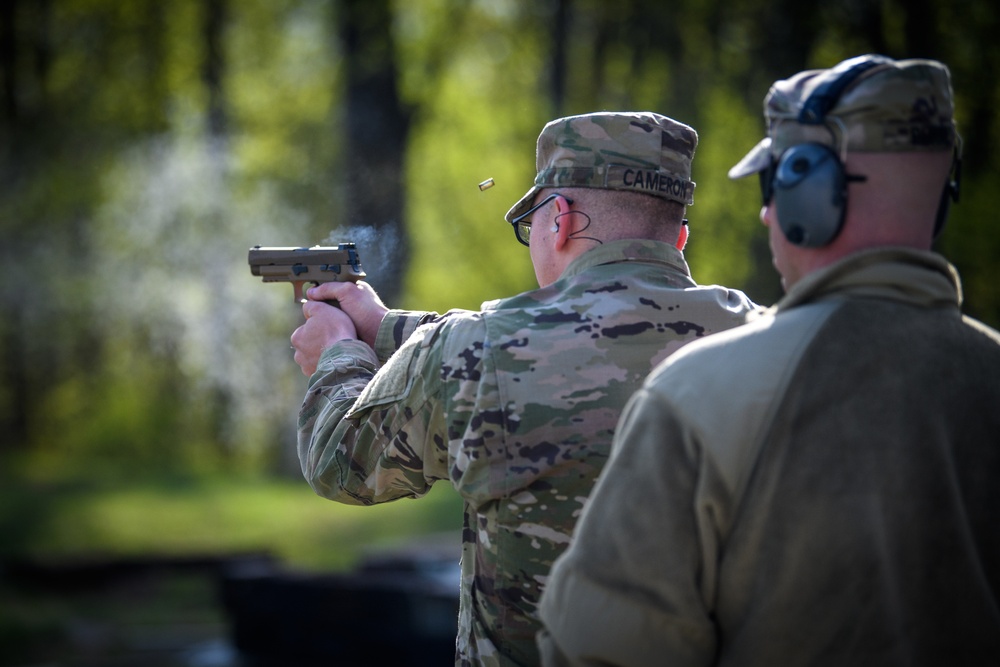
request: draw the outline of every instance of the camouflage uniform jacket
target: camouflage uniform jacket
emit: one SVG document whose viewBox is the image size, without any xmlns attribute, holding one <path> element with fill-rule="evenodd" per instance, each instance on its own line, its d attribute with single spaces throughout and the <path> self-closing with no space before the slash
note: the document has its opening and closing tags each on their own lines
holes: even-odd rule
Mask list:
<svg viewBox="0 0 1000 667">
<path fill-rule="evenodd" d="M 607 458 L 619 412 L 653 367 L 682 344 L 742 323 L 753 305 L 741 291 L 695 284 L 680 250 L 652 240 L 609 242 L 577 258 L 553 285 L 484 305 L 482 312 L 452 311 L 443 316 L 392 311 L 379 327 L 378 354 L 360 341 L 341 341 L 324 352 L 305 398 L 299 419 L 299 454 L 304 475 L 319 495 L 350 504 L 370 504 L 423 495 L 436 480 L 448 479 L 465 501 L 457 664 L 536 665 L 537 604 L 552 561 L 565 549 L 584 501 Z"/>
</svg>

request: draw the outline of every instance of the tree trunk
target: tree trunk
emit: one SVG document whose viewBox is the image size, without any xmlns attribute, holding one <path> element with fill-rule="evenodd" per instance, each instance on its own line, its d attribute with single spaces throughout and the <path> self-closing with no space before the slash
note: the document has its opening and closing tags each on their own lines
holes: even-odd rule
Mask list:
<svg viewBox="0 0 1000 667">
<path fill-rule="evenodd" d="M 373 229 L 374 240 L 358 247 L 370 281 L 390 307 L 397 305 L 409 256 L 409 248 L 404 217 L 405 189 L 404 159 L 410 121 L 409 114 L 400 101 L 397 88 L 397 74 L 391 29 L 391 7 L 388 0 L 342 0 L 340 22 L 346 72 L 346 114 L 344 168 L 345 227 Z"/>
</svg>

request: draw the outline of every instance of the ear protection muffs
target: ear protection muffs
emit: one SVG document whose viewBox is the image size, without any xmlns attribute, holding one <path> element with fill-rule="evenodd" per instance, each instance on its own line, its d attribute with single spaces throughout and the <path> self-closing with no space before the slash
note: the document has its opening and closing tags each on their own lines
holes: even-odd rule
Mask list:
<svg viewBox="0 0 1000 667">
<path fill-rule="evenodd" d="M 806 247 L 819 247 L 831 243 L 842 227 L 845 215 L 847 195 L 846 186 L 847 180 L 841 160 L 834 150 L 824 144 L 808 143 L 794 146 L 785 151 L 774 167 L 771 186 L 780 229 L 791 244 Z"/>
<path fill-rule="evenodd" d="M 803 143 L 788 148 L 769 169 L 761 174 L 765 203 L 773 197 L 780 228 L 790 243 L 804 247 L 820 247 L 831 243 L 839 233 L 844 221 L 847 205 L 847 182 L 864 178 L 847 175 L 840 157 L 834 149 L 820 143 Z M 825 74 L 813 92 L 803 104 L 796 121 L 806 125 L 821 125 L 826 123 L 827 113 L 834 107 L 846 88 L 862 74 L 872 68 L 892 61 L 884 56 L 866 55 L 845 61 Z"/>
</svg>

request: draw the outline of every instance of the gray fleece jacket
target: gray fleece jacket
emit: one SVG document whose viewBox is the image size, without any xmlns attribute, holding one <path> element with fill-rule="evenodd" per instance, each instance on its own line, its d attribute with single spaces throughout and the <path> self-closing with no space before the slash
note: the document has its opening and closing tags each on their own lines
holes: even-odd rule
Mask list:
<svg viewBox="0 0 1000 667">
<path fill-rule="evenodd" d="M 1000 665 L 1000 333 L 960 314 L 961 292 L 957 272 L 939 255 L 897 248 L 860 253 L 801 281 L 779 303 L 754 322 L 695 343 L 670 358 L 653 373 L 622 415 L 611 460 L 589 501 L 571 547 L 555 565 L 542 600 L 541 650 L 547 665 Z"/>
</svg>

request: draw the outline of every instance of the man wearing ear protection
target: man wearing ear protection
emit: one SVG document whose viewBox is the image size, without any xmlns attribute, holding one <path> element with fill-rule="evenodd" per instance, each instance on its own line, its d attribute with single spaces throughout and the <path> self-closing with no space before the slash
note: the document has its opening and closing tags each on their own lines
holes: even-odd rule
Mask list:
<svg viewBox="0 0 1000 667">
<path fill-rule="evenodd" d="M 609 461 L 579 521 L 572 546 L 555 564 L 539 609 L 545 626 L 539 642 L 546 665 L 767 665 L 1000 665 L 1000 333 L 962 315 L 959 276 L 944 258 L 930 250 L 954 193 L 959 149 L 949 72 L 940 62 L 863 56 L 825 70 L 810 70 L 774 83 L 763 104 L 768 134 L 729 174 L 734 178 L 760 173 L 765 204 L 761 214 L 786 291 L 785 298 L 748 324 L 687 346 L 658 367 L 624 410 Z"/>
<path fill-rule="evenodd" d="M 424 495 L 436 480 L 448 480 L 466 501 L 456 663 L 462 665 L 536 665 L 537 603 L 553 560 L 565 549 L 580 509 L 607 457 L 620 410 L 655 364 L 684 344 L 742 323 L 753 305 L 743 293 L 718 286 L 697 286 L 681 252 L 688 234 L 683 212 L 694 201 L 691 167 L 698 136 L 692 128 L 656 113 L 603 112 L 558 119 L 546 125 L 537 141 L 535 183 L 506 215 L 518 242 L 511 250 L 530 252 L 540 289 L 485 304 L 481 311 L 451 311 L 445 315 L 386 310 L 367 284 L 329 283 L 312 289 L 303 309 L 307 322 L 292 335 L 296 360 L 311 379 L 299 418 L 299 453 L 304 474 L 318 494 L 346 503 L 370 504 Z M 336 299 L 339 309 L 323 302 Z"/>
</svg>

